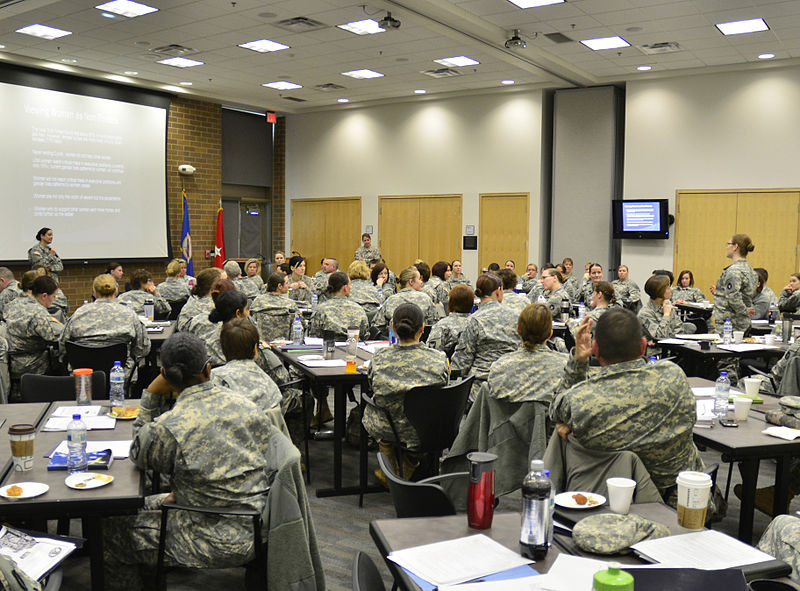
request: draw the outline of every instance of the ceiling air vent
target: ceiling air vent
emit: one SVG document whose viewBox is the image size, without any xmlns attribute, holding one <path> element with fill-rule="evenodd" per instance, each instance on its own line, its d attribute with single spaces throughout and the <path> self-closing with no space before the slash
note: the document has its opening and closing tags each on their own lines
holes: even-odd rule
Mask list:
<svg viewBox="0 0 800 591">
<path fill-rule="evenodd" d="M 182 46 L 178 44 L 170 44 L 168 45 L 161 46 L 148 50 L 152 53 L 164 56 L 181 56 L 191 54 L 197 52 L 192 48 Z"/>
<path fill-rule="evenodd" d="M 342 90 L 347 88 L 343 86 L 335 83 L 325 83 L 314 86 L 315 89 L 322 92 L 330 92 L 336 90 Z"/>
<path fill-rule="evenodd" d="M 279 21 L 274 23 L 276 27 L 295 33 L 302 33 L 328 28 L 328 25 L 307 17 L 300 16 Z"/>
<path fill-rule="evenodd" d="M 552 33 L 545 33 L 544 36 L 555 43 L 560 44 L 573 42 L 574 40 L 559 32 Z"/>
<path fill-rule="evenodd" d="M 650 55 L 672 53 L 682 51 L 682 49 L 677 42 L 660 42 L 658 43 L 646 44 L 637 46 L 643 53 Z"/>
<path fill-rule="evenodd" d="M 426 70 L 421 71 L 420 73 L 433 78 L 444 78 L 458 76 L 462 75 L 461 72 L 454 69 L 445 67 L 445 68 Z"/>
<path fill-rule="evenodd" d="M 288 96 L 282 96 L 281 99 L 297 102 L 306 102 L 306 99 Z"/>
</svg>

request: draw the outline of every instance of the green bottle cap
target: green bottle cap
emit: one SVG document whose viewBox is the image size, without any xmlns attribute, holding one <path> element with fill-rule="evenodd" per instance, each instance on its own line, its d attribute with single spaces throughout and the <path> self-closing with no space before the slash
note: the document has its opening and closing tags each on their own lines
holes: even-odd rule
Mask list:
<svg viewBox="0 0 800 591">
<path fill-rule="evenodd" d="M 627 572 L 620 570 L 621 566 L 618 562 L 609 563 L 608 570 L 600 571 L 594 574 L 593 585 L 593 591 L 633 591 L 634 587 L 634 578 Z"/>
</svg>

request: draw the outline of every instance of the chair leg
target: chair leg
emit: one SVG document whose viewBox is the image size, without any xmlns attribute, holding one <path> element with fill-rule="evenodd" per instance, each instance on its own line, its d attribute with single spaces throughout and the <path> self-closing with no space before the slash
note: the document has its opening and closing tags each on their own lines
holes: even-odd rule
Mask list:
<svg viewBox="0 0 800 591">
<path fill-rule="evenodd" d="M 725 493 L 724 498 L 727 503 L 728 500 L 731 483 L 732 474 L 733 468 L 733 462 L 728 463 L 728 472 Z"/>
<path fill-rule="evenodd" d="M 304 381 L 301 397 L 302 415 L 304 439 L 305 462 L 306 472 L 306 484 L 310 484 L 311 480 L 310 469 L 309 440 L 311 436 L 307 410 L 307 400 L 309 391 L 305 382 Z"/>
<path fill-rule="evenodd" d="M 165 509 L 162 509 L 161 522 L 156 569 L 156 591 L 166 591 L 166 583 L 164 567 L 164 563 L 166 530 L 168 515 L 169 512 Z"/>
</svg>

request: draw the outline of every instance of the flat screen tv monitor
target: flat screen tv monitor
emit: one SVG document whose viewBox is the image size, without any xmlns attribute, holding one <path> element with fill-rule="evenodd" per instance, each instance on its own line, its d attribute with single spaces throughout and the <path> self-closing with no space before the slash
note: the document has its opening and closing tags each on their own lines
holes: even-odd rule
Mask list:
<svg viewBox="0 0 800 591">
<path fill-rule="evenodd" d="M 636 200 L 616 200 L 612 202 L 613 238 L 618 239 L 668 239 L 669 235 L 668 204 L 668 199 L 638 199 Z"/>
</svg>

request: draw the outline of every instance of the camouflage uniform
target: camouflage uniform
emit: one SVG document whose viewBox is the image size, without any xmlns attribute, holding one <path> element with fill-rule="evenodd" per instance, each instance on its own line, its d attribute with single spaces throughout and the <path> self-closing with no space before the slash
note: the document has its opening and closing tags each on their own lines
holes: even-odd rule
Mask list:
<svg viewBox="0 0 800 591">
<path fill-rule="evenodd" d="M 405 416 L 404 401 L 406 392 L 417 386 L 438 385 L 447 385 L 449 377 L 449 370 L 446 356 L 440 351 L 428 348 L 424 343 L 404 344 L 398 343 L 390 347 L 378 350 L 373 357 L 369 372 L 375 403 L 386 410 L 391 416 L 401 442 L 411 449 L 419 447 L 420 442 L 416 431 Z M 363 426 L 373 438 L 386 442 L 394 442 L 394 436 L 388 420 L 383 412 L 367 405 L 363 417 Z"/>
<path fill-rule="evenodd" d="M 629 279 L 624 281 L 617 279 L 612 282 L 615 293 L 615 298 L 622 304 L 626 304 L 630 305 L 641 301 L 641 294 L 639 286 L 633 281 Z"/>
<path fill-rule="evenodd" d="M 304 275 L 299 281 L 303 282 L 308 288 L 304 288 L 290 289 L 288 293 L 289 298 L 297 302 L 302 307 L 310 307 L 312 301 L 313 281 L 311 277 Z M 290 274 L 289 279 L 290 284 L 295 282 L 295 281 Z"/>
<path fill-rule="evenodd" d="M 176 502 L 190 506 L 246 507 L 265 512 L 271 474 L 279 467 L 268 465 L 268 439 L 273 429 L 265 415 L 246 398 L 207 381 L 184 389 L 171 410 L 156 417 L 163 398 L 145 391 L 141 403 L 141 411 L 134 425 L 134 437 L 129 457 L 142 470 L 153 470 L 170 477 Z M 177 564 L 198 568 L 224 568 L 245 563 L 253 556 L 251 520 L 178 512 L 170 516 L 166 555 L 168 564 Z M 155 563 L 161 514 L 159 507 L 165 495 L 146 497 L 144 507 L 137 515 L 107 518 L 103 523 L 106 584 L 108 589 L 142 589 L 138 565 Z"/>
<path fill-rule="evenodd" d="M 355 251 L 354 260 L 360 260 L 369 263 L 369 261 L 382 258 L 382 256 L 379 249 L 376 247 L 365 248 L 363 244 Z"/>
<path fill-rule="evenodd" d="M 432 327 L 427 340 L 427 345 L 432 348 L 445 352 L 448 356 L 452 356 L 458 343 L 460 335 L 466 325 L 471 313 L 451 312 L 448 316 L 438 322 Z"/>
<path fill-rule="evenodd" d="M 382 303 L 381 297 L 376 286 L 370 280 L 360 279 L 352 279 L 350 295 L 351 300 L 359 304 L 366 314 L 371 327 L 374 323 L 375 317 Z"/>
<path fill-rule="evenodd" d="M 540 286 L 540 281 L 536 278 L 529 278 L 523 275 L 521 283 L 518 287 L 519 291 L 527 294 L 531 292 L 537 285 Z"/>
<path fill-rule="evenodd" d="M 167 277 L 165 281 L 157 285 L 156 290 L 156 294 L 169 302 L 184 301 L 188 300 L 190 293 L 187 283 L 181 278 L 175 277 Z"/>
<path fill-rule="evenodd" d="M 591 328 L 592 337 L 594 337 L 594 333 L 597 321 L 599 320 L 600 316 L 610 309 L 610 306 L 605 306 L 601 307 L 597 307 L 587 311 L 587 314 L 593 321 Z M 581 320 L 577 318 L 570 318 L 567 322 L 567 326 L 574 337 L 580 325 Z"/>
<path fill-rule="evenodd" d="M 131 309 L 113 300 L 97 299 L 78 308 L 65 326 L 60 341 L 63 352 L 66 341 L 73 341 L 85 346 L 103 346 L 121 343 L 128 344 L 128 359 L 126 363 L 126 374 L 129 375 L 138 360 L 143 358 L 149 353 L 151 344 L 143 325 Z"/>
<path fill-rule="evenodd" d="M 527 291 L 529 303 L 535 303 L 539 301 L 539 297 L 544 297 L 545 295 L 544 289 L 540 281 L 536 279 L 536 283 L 533 284 L 528 292 Z"/>
<path fill-rule="evenodd" d="M 527 295 L 520 293 L 516 293 L 513 291 L 504 291 L 502 304 L 514 310 L 517 316 L 531 303 Z"/>
<path fill-rule="evenodd" d="M 67 298 L 62 289 L 59 289 L 56 294 L 56 298 L 52 306 L 47 309 L 50 314 L 63 324 L 66 323 L 69 313 L 69 303 Z"/>
<path fill-rule="evenodd" d="M 431 299 L 428 295 L 423 292 L 408 287 L 385 299 L 383 305 L 376 314 L 374 325 L 374 329 L 380 338 L 387 338 L 388 336 L 394 312 L 400 304 L 409 303 L 414 303 L 422 310 L 425 324 L 431 326 L 435 324 L 438 320 L 438 315 Z"/>
<path fill-rule="evenodd" d="M 584 284 L 587 280 L 582 275 L 572 274 L 566 277 L 562 285 L 569 296 L 572 302 L 577 302 L 582 294 Z"/>
<path fill-rule="evenodd" d="M 14 280 L 0 293 L 0 320 L 4 319 L 4 308 L 12 301 L 17 298 L 21 297 L 25 294 L 21 289 L 18 281 Z"/>
<path fill-rule="evenodd" d="M 249 276 L 244 276 L 248 279 L 255 284 L 256 287 L 258 292 L 261 292 L 262 287 L 264 286 L 264 282 L 262 278 L 259 274 L 255 274 L 257 275 Z"/>
<path fill-rule="evenodd" d="M 32 268 L 36 264 L 41 264 L 48 269 L 56 280 L 59 272 L 63 271 L 63 263 L 58 255 L 52 253 L 52 248 L 48 246 L 44 246 L 40 243 L 37 243 L 28 250 L 28 259 Z"/>
<path fill-rule="evenodd" d="M 777 559 L 785 562 L 793 568 L 790 577 L 795 583 L 800 583 L 800 519 L 791 515 L 779 515 L 774 518 L 765 531 L 758 543 L 757 548 L 769 554 Z"/>
<path fill-rule="evenodd" d="M 650 299 L 641 309 L 638 313 L 638 317 L 642 325 L 645 337 L 649 340 L 655 341 L 672 337 L 683 332 L 683 323 L 680 317 L 679 311 L 675 307 L 669 316 L 664 316 L 663 311 L 663 306 L 658 306 Z"/>
<path fill-rule="evenodd" d="M 239 292 L 246 296 L 251 303 L 259 293 L 259 289 L 253 281 L 249 277 L 241 276 L 233 280 L 233 282 Z"/>
<path fill-rule="evenodd" d="M 554 319 L 559 319 L 561 312 L 561 304 L 564 299 L 571 301 L 570 295 L 563 285 L 558 288 L 550 292 L 545 291 L 543 295 L 546 299 L 546 303 Z"/>
<path fill-rule="evenodd" d="M 765 294 L 769 299 L 770 303 L 775 303 L 777 306 L 778 299 L 775 295 L 774 291 L 768 286 L 764 285 L 762 289 L 762 294 Z"/>
<path fill-rule="evenodd" d="M 448 288 L 444 282 L 437 276 L 431 276 L 430 280 L 424 285 L 422 291 L 431 297 L 434 305 L 441 304 L 441 311 L 440 318 L 443 318 L 447 314 L 449 298 Z"/>
<path fill-rule="evenodd" d="M 369 322 L 363 309 L 347 296 L 339 295 L 320 303 L 310 321 L 308 333 L 313 337 L 322 337 L 324 331 L 333 331 L 336 335 L 337 340 L 346 340 L 348 327 L 359 326 L 359 339 L 364 340 L 369 337 Z"/>
<path fill-rule="evenodd" d="M 450 276 L 446 283 L 447 283 L 448 289 L 452 289 L 455 285 L 463 284 L 472 287 L 470 281 L 466 275 L 462 273 L 461 278 L 456 278 L 454 274 Z"/>
<path fill-rule="evenodd" d="M 312 283 L 308 286 L 319 295 L 317 296 L 322 296 L 326 292 L 328 283 L 329 274 L 321 270 L 319 270 L 312 279 Z"/>
<path fill-rule="evenodd" d="M 753 307 L 755 312 L 752 318 L 754 320 L 760 320 L 767 319 L 769 314 L 770 304 L 771 303 L 768 295 L 763 292 L 764 291 L 755 293 L 753 297 Z"/>
<path fill-rule="evenodd" d="M 750 319 L 748 315 L 748 310 L 752 305 L 752 298 L 758 282 L 756 273 L 746 260 L 739 260 L 726 267 L 717 282 L 716 287 L 716 293 L 714 297 L 714 310 L 713 315 L 717 333 L 722 334 L 724 321 L 729 317 L 733 325 L 733 330 L 741 330 L 746 331 L 750 329 Z"/>
<path fill-rule="evenodd" d="M 222 351 L 220 337 L 222 322 L 211 322 L 208 317 L 208 314 L 203 313 L 196 316 L 186 326 L 185 331 L 193 334 L 197 336 L 204 342 L 212 367 L 220 366 L 225 364 L 226 360 Z"/>
<path fill-rule="evenodd" d="M 797 356 L 800 349 L 800 339 L 788 346 L 783 356 L 773 366 L 770 371 L 771 380 L 763 379 L 759 390 L 768 394 L 776 394 L 784 375 L 787 366 L 790 360 Z"/>
<path fill-rule="evenodd" d="M 778 302 L 778 307 L 780 312 L 792 313 L 796 313 L 800 305 L 800 290 L 791 293 L 787 290 L 782 290 Z"/>
<path fill-rule="evenodd" d="M 492 363 L 488 376 L 489 397 L 513 403 L 535 401 L 542 402 L 549 406 L 553 399 L 555 391 L 563 374 L 568 358 L 567 354 L 553 351 L 544 344 L 539 344 L 532 349 L 522 346 L 516 351 L 504 355 Z"/>
<path fill-rule="evenodd" d="M 554 421 L 568 424 L 580 444 L 587 448 L 609 451 L 629 450 L 635 452 L 643 462 L 665 502 L 674 506 L 676 499 L 675 479 L 681 470 L 701 470 L 703 465 L 692 439 L 692 430 L 696 419 L 695 400 L 683 371 L 673 363 L 664 361 L 649 366 L 642 358 L 601 367 L 587 377 L 588 363 L 580 363 L 570 356 L 559 390 L 551 407 L 550 415 Z"/>
<path fill-rule="evenodd" d="M 9 348 L 11 378 L 15 380 L 26 373 L 45 374 L 51 369 L 50 363 L 49 344 L 57 342 L 65 326 L 54 319 L 40 303 L 31 296 L 26 295 L 13 301 L 5 308 L 5 316 L 7 327 L 7 337 Z"/>
<path fill-rule="evenodd" d="M 4 336 L 0 336 L 0 404 L 6 404 L 8 401 L 10 390 L 9 359 L 9 347 L 8 342 Z"/>
<path fill-rule="evenodd" d="M 504 354 L 514 351 L 520 346 L 520 339 L 516 331 L 517 315 L 513 310 L 494 300 L 489 300 L 480 304 L 478 310 L 470 316 L 461 334 L 451 361 L 453 370 L 459 370 L 462 376 L 475 375 L 476 381 L 473 386 L 473 391 L 479 381 L 486 381 L 491 364 Z"/>
<path fill-rule="evenodd" d="M 144 315 L 144 304 L 146 299 L 151 298 L 154 302 L 154 312 L 157 317 L 167 317 L 171 311 L 171 307 L 165 299 L 157 294 L 155 295 L 140 289 L 138 290 L 132 290 L 121 294 L 118 298 L 119 303 L 123 304 L 132 308 L 137 315 Z"/>
<path fill-rule="evenodd" d="M 176 330 L 181 331 L 186 330 L 189 323 L 195 316 L 202 314 L 208 315 L 215 307 L 212 297 L 207 295 L 201 297 L 191 296 L 181 310 L 177 320 Z"/>
<path fill-rule="evenodd" d="M 695 287 L 687 287 L 675 286 L 672 290 L 671 300 L 674 302 L 680 299 L 688 303 L 697 303 L 705 301 L 705 297 L 701 290 Z"/>
<path fill-rule="evenodd" d="M 287 339 L 291 338 L 292 323 L 298 312 L 298 307 L 296 302 L 292 300 L 285 294 L 274 292 L 268 292 L 257 296 L 250 306 L 250 316 L 255 322 L 259 332 L 260 338 L 269 342 L 279 339 Z"/>
<path fill-rule="evenodd" d="M 230 360 L 223 366 L 212 369 L 211 379 L 215 384 L 226 388 L 244 396 L 259 408 L 264 411 L 281 406 L 282 396 L 275 382 L 252 360 Z"/>
</svg>

